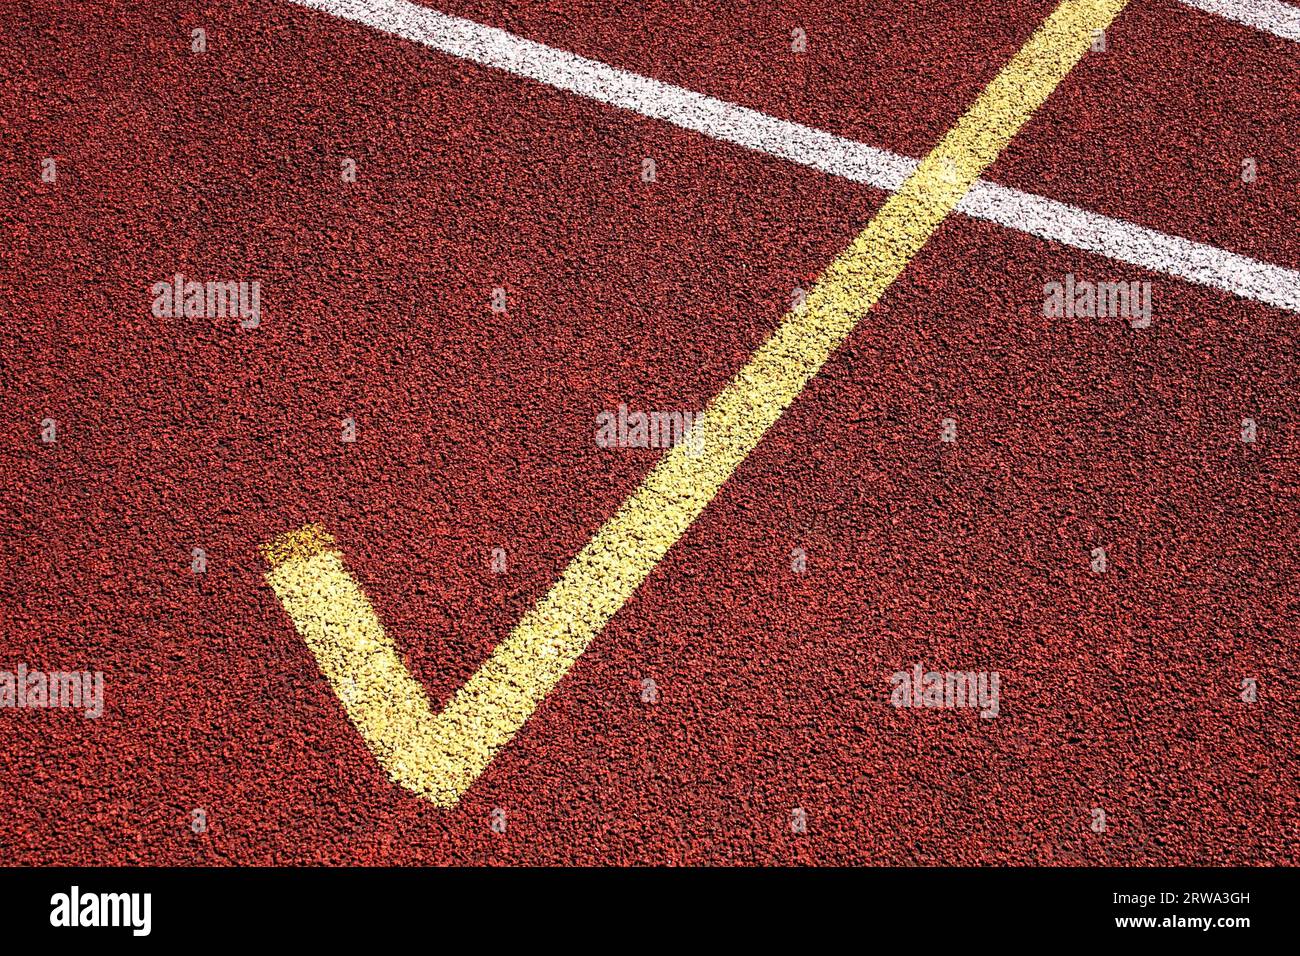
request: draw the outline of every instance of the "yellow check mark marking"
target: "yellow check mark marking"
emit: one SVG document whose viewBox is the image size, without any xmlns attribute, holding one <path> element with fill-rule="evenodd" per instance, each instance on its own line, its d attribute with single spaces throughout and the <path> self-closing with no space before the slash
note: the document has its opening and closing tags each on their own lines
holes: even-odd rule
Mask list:
<svg viewBox="0 0 1300 956">
<path fill-rule="evenodd" d="M 803 308 L 789 314 L 705 410 L 697 439 L 666 452 L 640 486 L 578 554 L 551 589 L 438 714 L 431 707 L 327 533 L 312 524 L 276 539 L 264 548 L 270 567 L 267 578 L 371 752 L 395 782 L 443 807 L 453 807 L 711 501 L 730 476 L 902 271 L 1011 139 L 1089 48 L 1095 30 L 1106 29 L 1128 0 L 1064 0 L 844 252 L 832 262 L 810 292 Z"/>
</svg>

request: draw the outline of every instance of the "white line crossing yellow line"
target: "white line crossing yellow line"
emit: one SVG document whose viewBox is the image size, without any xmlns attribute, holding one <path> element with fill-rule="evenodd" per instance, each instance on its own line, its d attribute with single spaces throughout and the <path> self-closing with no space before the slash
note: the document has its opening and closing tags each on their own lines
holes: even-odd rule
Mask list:
<svg viewBox="0 0 1300 956">
<path fill-rule="evenodd" d="M 640 75 L 404 0 L 291 0 L 297 4 L 398 36 L 439 52 L 657 120 L 878 189 L 896 192 L 917 167 L 917 160 Z M 1300 312 L 1300 272 L 988 181 L 977 182 L 956 209 L 962 214 L 1294 312 Z"/>
</svg>

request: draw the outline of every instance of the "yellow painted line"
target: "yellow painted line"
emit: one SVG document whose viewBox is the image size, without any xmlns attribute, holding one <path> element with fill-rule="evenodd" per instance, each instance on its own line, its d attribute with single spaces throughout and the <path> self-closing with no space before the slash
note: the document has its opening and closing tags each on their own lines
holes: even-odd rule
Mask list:
<svg viewBox="0 0 1300 956">
<path fill-rule="evenodd" d="M 1107 28 L 1128 0 L 1064 0 L 844 252 L 833 261 L 809 293 L 804 308 L 791 313 L 706 409 L 701 422 L 703 454 L 695 441 L 668 450 L 629 499 L 577 555 L 545 598 L 529 611 L 439 714 L 432 709 L 423 688 L 414 680 L 328 535 L 314 524 L 276 539 L 264 549 L 271 568 L 266 576 L 374 756 L 396 782 L 440 806 L 453 807 L 699 515 L 741 463 L 917 253 L 978 178 L 1092 44 L 1094 30 Z"/>
</svg>

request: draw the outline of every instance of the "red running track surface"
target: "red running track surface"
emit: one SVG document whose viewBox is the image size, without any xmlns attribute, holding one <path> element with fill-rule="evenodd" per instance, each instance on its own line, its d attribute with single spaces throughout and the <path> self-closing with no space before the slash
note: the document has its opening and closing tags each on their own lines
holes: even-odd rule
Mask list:
<svg viewBox="0 0 1300 956">
<path fill-rule="evenodd" d="M 455 810 L 439 810 L 387 781 L 263 578 L 259 545 L 310 520 L 329 528 L 412 671 L 439 704 L 457 689 L 641 480 L 659 452 L 600 449 L 592 436 L 601 409 L 700 409 L 773 329 L 790 301 L 865 226 L 885 194 L 466 62 L 281 1 L 175 2 L 64 8 L 44 1 L 0 14 L 4 128 L 0 356 L 0 666 L 105 672 L 104 716 L 38 709 L 0 711 L 0 844 L 14 863 L 1296 864 L 1297 519 L 1296 315 L 976 221 L 951 217 Z M 993 168 L 988 178 L 1289 267 L 1300 265 L 1296 46 L 1163 0 L 1131 7 L 1112 28 L 1106 56 L 1085 58 Z M 443 9 L 618 66 L 906 154 L 924 155 L 1050 11 L 1051 3 L 743 3 L 725 15 L 656 0 L 642 5 L 457 2 Z M 1157 320 L 1140 333 L 1122 319 L 1043 319 L 1043 284 L 1066 275 L 1153 282 Z M 174 275 L 261 280 L 263 325 L 151 315 L 150 285 Z M 1000 672 L 1000 715 L 889 707 L 890 675 L 916 665 Z M 804 60 L 789 56 L 789 28 L 803 24 L 811 41 Z M 1259 182 L 1242 188 L 1241 156 L 1258 156 Z M 938 441 L 942 418 L 960 421 L 957 443 Z M 508 550 L 508 573 L 490 573 L 491 548 Z M 189 52 L 192 27 L 207 29 L 208 53 Z M 338 182 L 343 157 L 357 160 L 358 182 Z M 43 418 L 60 423 L 57 444 L 39 441 Z M 40 181 L 41 158 L 57 158 L 58 181 Z M 1240 441 L 1242 417 L 1259 421 L 1258 441 Z M 358 441 L 339 442 L 341 418 L 357 421 Z M 492 288 L 508 290 L 508 312 L 491 311 Z M 657 158 L 657 183 L 640 181 L 645 156 Z M 208 572 L 191 572 L 192 548 L 206 550 Z M 1108 550 L 1107 573 L 1089 567 L 1095 547 Z"/>
</svg>

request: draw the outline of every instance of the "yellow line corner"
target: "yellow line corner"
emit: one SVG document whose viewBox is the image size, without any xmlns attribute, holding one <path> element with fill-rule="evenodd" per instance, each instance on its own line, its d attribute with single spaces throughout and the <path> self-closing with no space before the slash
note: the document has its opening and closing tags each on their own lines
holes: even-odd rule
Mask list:
<svg viewBox="0 0 1300 956">
<path fill-rule="evenodd" d="M 280 535 L 261 548 L 263 557 L 272 568 L 278 567 L 294 559 L 305 558 L 334 549 L 335 543 L 333 538 L 321 525 L 312 523 Z"/>
</svg>

